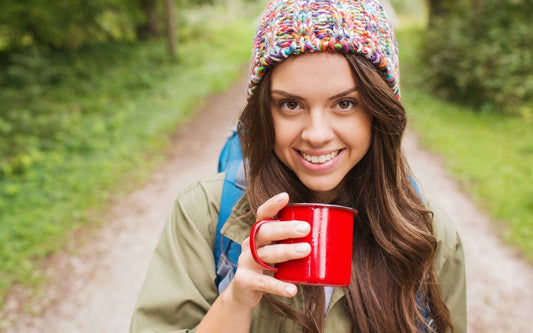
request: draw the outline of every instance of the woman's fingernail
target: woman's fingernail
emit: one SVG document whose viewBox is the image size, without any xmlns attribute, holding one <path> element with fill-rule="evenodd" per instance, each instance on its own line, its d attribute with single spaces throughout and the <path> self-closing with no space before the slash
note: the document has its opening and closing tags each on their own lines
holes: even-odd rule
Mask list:
<svg viewBox="0 0 533 333">
<path fill-rule="evenodd" d="M 287 197 L 287 193 L 283 192 L 285 193 L 281 193 L 277 195 L 275 200 L 276 202 L 280 202 L 286 199 Z"/>
<path fill-rule="evenodd" d="M 295 294 L 297 290 L 296 291 L 296 287 L 291 285 L 292 286 L 288 286 L 285 288 L 285 292 L 289 295 L 293 295 Z"/>
<path fill-rule="evenodd" d="M 299 233 L 303 234 L 307 234 L 308 233 L 310 229 L 310 225 L 309 224 L 304 222 L 305 223 L 301 223 L 297 224 L 295 230 Z"/>
<path fill-rule="evenodd" d="M 303 244 L 299 244 L 295 247 L 295 251 L 298 253 L 304 254 L 309 253 L 310 249 L 310 245 L 307 243 L 301 243 Z"/>
</svg>

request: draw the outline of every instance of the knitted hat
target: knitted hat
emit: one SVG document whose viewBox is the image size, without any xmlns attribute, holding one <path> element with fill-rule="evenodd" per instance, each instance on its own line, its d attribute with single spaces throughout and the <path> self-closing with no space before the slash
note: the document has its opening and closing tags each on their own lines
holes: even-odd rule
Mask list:
<svg viewBox="0 0 533 333">
<path fill-rule="evenodd" d="M 361 54 L 371 61 L 381 73 L 399 100 L 400 97 L 398 53 L 396 41 L 391 25 L 383 8 L 376 0 L 270 0 L 264 12 L 254 40 L 252 55 L 251 74 L 248 90 L 248 97 L 251 97 L 264 75 L 273 65 L 286 59 L 288 56 L 311 52 L 330 51 L 345 53 Z"/>
</svg>

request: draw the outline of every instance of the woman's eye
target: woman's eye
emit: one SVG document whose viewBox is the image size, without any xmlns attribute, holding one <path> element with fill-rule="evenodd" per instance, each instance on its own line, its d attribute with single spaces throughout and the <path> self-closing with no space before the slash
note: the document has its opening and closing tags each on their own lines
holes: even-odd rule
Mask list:
<svg viewBox="0 0 533 333">
<path fill-rule="evenodd" d="M 338 108 L 342 110 L 349 110 L 352 108 L 356 105 L 356 102 L 352 100 L 342 100 L 337 103 Z"/>
<path fill-rule="evenodd" d="M 296 110 L 299 108 L 299 104 L 297 102 L 293 101 L 281 101 L 280 103 L 280 107 L 287 110 L 292 111 Z"/>
</svg>

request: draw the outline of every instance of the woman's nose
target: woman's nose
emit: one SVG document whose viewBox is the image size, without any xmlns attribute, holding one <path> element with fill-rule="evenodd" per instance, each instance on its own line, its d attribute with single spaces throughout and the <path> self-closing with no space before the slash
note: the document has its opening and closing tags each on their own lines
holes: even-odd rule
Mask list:
<svg viewBox="0 0 533 333">
<path fill-rule="evenodd" d="M 301 135 L 303 140 L 308 142 L 313 146 L 319 146 L 323 145 L 332 139 L 334 135 L 334 132 L 329 120 L 326 115 L 324 111 L 312 111 L 306 119 L 306 123 L 304 127 Z"/>
</svg>

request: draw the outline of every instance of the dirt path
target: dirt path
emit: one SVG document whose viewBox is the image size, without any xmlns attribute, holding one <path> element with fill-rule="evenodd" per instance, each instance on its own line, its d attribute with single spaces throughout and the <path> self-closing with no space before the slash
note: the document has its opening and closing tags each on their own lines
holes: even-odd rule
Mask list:
<svg viewBox="0 0 533 333">
<path fill-rule="evenodd" d="M 8 300 L 0 315 L 0 331 L 7 333 L 60 333 L 95 332 L 104 333 L 127 332 L 131 313 L 154 247 L 176 193 L 195 180 L 215 172 L 218 153 L 244 102 L 245 76 L 227 92 L 211 98 L 208 105 L 188 125 L 181 128 L 175 139 L 175 149 L 169 153 L 168 161 L 159 168 L 147 184 L 127 197 L 118 200 L 106 214 L 107 226 L 98 231 L 93 239 L 72 254 L 63 254 L 50 259 L 52 281 L 38 301 L 29 305 L 22 302 L 24 291 L 15 292 Z M 409 132 L 405 142 L 406 153 L 425 193 L 452 218 L 459 228 L 464 242 L 467 259 L 468 299 L 470 332 L 533 332 L 529 324 L 533 310 L 533 269 L 518 258 L 493 235 L 487 217 L 476 209 L 453 181 L 448 178 L 438 158 L 419 148 L 415 135 Z"/>
<path fill-rule="evenodd" d="M 405 152 L 416 177 L 421 181 L 422 190 L 456 225 L 463 240 L 467 265 L 467 297 L 469 332 L 481 333 L 490 332 L 522 333 L 533 332 L 533 268 L 521 259 L 516 252 L 506 247 L 496 235 L 488 216 L 476 208 L 468 197 L 461 190 L 458 184 L 450 179 L 442 166 L 441 160 L 437 156 L 421 149 L 413 132 L 409 130 L 404 141 Z"/>
</svg>

